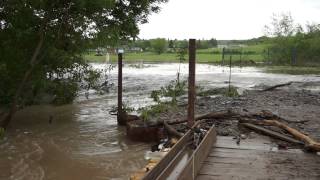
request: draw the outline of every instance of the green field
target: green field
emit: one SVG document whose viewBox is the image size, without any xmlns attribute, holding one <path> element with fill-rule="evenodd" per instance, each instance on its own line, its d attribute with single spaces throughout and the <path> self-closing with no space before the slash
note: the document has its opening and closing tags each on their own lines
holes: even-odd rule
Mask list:
<svg viewBox="0 0 320 180">
<path fill-rule="evenodd" d="M 140 53 L 124 53 L 124 61 L 129 62 L 139 62 L 141 61 L 146 62 L 178 62 L 177 53 L 169 53 L 157 54 L 153 52 L 144 52 Z M 266 45 L 262 44 L 263 45 L 256 45 L 240 48 L 243 53 L 242 55 L 238 54 L 232 54 L 232 61 L 240 61 L 240 59 L 244 62 L 248 61 L 261 62 L 264 60 L 264 49 L 266 49 Z M 222 50 L 217 48 L 212 48 L 210 49 L 203 49 L 197 50 L 196 59 L 197 57 L 197 62 L 202 63 L 221 63 L 222 57 Z M 84 53 L 84 58 L 89 62 L 104 62 L 106 58 L 105 56 L 95 56 L 94 52 L 89 53 Z M 110 55 L 110 59 L 113 63 L 117 60 L 117 56 L 114 54 Z M 226 61 L 229 61 L 231 55 L 226 55 L 225 58 Z M 186 60 L 189 57 L 186 55 Z"/>
</svg>

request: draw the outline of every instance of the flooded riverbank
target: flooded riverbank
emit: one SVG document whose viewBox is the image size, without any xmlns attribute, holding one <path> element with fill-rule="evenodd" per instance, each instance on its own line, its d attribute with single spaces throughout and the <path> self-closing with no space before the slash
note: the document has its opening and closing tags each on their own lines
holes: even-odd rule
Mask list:
<svg viewBox="0 0 320 180">
<path fill-rule="evenodd" d="M 145 166 L 144 154 L 151 145 L 142 143 L 132 142 L 125 137 L 125 129 L 117 126 L 116 117 L 108 114 L 116 104 L 116 87 L 113 87 L 107 95 L 97 95 L 94 91 L 90 91 L 89 99 L 85 99 L 84 91 L 74 104 L 61 106 L 40 105 L 29 107 L 17 113 L 4 140 L 0 141 L 0 179 L 33 179 L 37 180 L 44 179 L 76 179 L 80 180 L 95 179 L 127 179 L 131 173 Z M 124 103 L 129 107 L 138 108 L 154 103 L 150 97 L 151 91 L 160 88 L 176 78 L 178 64 L 149 64 L 144 68 L 138 68 L 126 65 L 123 70 Z M 250 89 L 262 84 L 271 85 L 292 81 L 310 82 L 315 81 L 320 81 L 320 77 L 314 76 L 275 74 L 266 73 L 261 69 L 246 66 L 246 68 L 232 68 L 232 85 L 244 89 Z M 229 68 L 203 64 L 198 64 L 197 69 L 197 84 L 206 88 L 213 88 L 226 86 L 229 78 Z M 117 80 L 117 72 L 116 68 L 110 72 L 110 81 L 116 84 Z M 188 70 L 187 64 L 181 64 L 182 78 L 186 79 Z M 320 86 L 311 85 L 297 88 L 318 91 Z M 101 64 L 93 64 L 95 68 L 103 69 L 105 65 Z M 53 123 L 48 123 L 51 118 Z"/>
</svg>

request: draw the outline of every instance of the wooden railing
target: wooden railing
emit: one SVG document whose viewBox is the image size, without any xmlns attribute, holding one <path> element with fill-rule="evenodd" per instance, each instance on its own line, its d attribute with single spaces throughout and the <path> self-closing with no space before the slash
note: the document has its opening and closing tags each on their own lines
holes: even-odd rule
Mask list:
<svg viewBox="0 0 320 180">
<path fill-rule="evenodd" d="M 184 151 L 187 147 L 188 143 L 192 141 L 193 131 L 189 130 L 173 147 L 163 159 L 151 170 L 144 176 L 143 180 L 163 180 L 168 178 L 170 174 L 172 174 L 173 170 L 177 165 L 181 159 L 181 157 L 185 155 Z M 182 167 L 180 172 L 178 172 L 177 179 L 186 180 L 191 179 L 195 179 L 196 176 L 201 167 L 202 163 L 208 155 L 212 147 L 216 140 L 216 131 L 214 127 L 211 127 L 202 141 L 197 148 L 193 151 L 186 164 Z"/>
<path fill-rule="evenodd" d="M 216 131 L 214 127 L 211 127 L 210 129 L 200 144 L 197 148 L 193 153 L 193 154 L 186 165 L 182 172 L 179 175 L 179 180 L 190 180 L 188 179 L 194 180 L 196 177 L 200 169 L 201 169 L 202 163 L 207 157 L 213 145 L 216 141 Z"/>
</svg>

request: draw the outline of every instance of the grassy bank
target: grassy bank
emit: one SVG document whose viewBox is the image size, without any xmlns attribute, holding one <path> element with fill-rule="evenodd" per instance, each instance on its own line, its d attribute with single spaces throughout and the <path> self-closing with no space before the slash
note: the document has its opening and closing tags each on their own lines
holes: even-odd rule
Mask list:
<svg viewBox="0 0 320 180">
<path fill-rule="evenodd" d="M 133 53 L 129 52 L 124 54 L 124 61 L 129 62 L 138 62 L 142 61 L 147 62 L 178 62 L 177 53 L 169 53 L 157 54 L 153 52 L 145 52 Z M 236 48 L 244 53 L 242 55 L 236 54 L 232 55 L 232 61 L 247 61 L 262 62 L 264 59 L 264 51 L 266 45 L 252 45 L 254 46 L 249 46 L 241 48 Z M 202 63 L 221 63 L 222 59 L 222 49 L 216 48 L 211 48 L 209 49 L 201 49 L 197 50 L 197 62 Z M 95 56 L 94 52 L 90 53 L 84 53 L 84 58 L 89 62 L 105 62 L 106 56 Z M 117 56 L 114 54 L 110 55 L 110 59 L 113 63 L 117 60 Z M 231 55 L 225 55 L 225 60 L 228 61 Z M 186 60 L 188 57 L 186 54 Z"/>
<path fill-rule="evenodd" d="M 124 61 L 129 62 L 138 62 L 142 61 L 147 62 L 180 62 L 177 58 L 175 53 L 164 53 L 159 55 L 152 52 L 145 52 L 141 53 L 125 53 L 124 56 Z M 222 56 L 223 55 L 219 54 L 199 53 L 198 52 L 196 56 L 197 58 L 197 62 L 202 63 L 218 63 L 222 61 Z M 251 55 L 244 55 L 240 58 L 240 55 L 233 55 L 232 58 L 233 61 L 240 61 L 241 58 L 243 61 L 248 61 L 250 60 L 256 62 L 262 62 L 263 60 L 263 56 L 257 54 L 253 54 Z M 105 56 L 95 56 L 95 53 L 86 53 L 85 52 L 84 57 L 88 62 L 105 62 L 106 58 Z M 113 62 L 117 61 L 117 55 L 113 54 L 111 55 L 110 56 L 110 60 Z M 229 56 L 226 56 L 225 59 L 226 61 L 229 60 Z"/>
</svg>

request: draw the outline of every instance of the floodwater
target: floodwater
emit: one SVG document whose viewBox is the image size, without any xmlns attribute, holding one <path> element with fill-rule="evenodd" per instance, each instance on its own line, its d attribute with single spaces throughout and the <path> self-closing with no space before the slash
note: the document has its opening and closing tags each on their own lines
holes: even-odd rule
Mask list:
<svg viewBox="0 0 320 180">
<path fill-rule="evenodd" d="M 66 180 L 75 179 L 80 180 L 121 179 L 127 179 L 132 173 L 141 168 L 147 163 L 144 157 L 145 152 L 150 149 L 150 144 L 132 142 L 125 137 L 125 128 L 117 126 L 116 117 L 109 115 L 109 111 L 116 105 L 116 87 L 112 87 L 110 93 L 103 95 L 97 95 L 94 91 L 90 91 L 89 99 L 85 99 L 84 92 L 81 92 L 79 97 L 74 104 L 59 106 L 39 105 L 26 108 L 17 113 L 5 138 L 0 143 L 0 179 L 25 180 L 40 180 L 44 179 L 53 180 Z M 127 106 L 137 108 L 152 104 L 152 100 L 149 96 L 152 90 L 158 89 L 175 79 L 179 64 L 148 64 L 143 68 L 137 68 L 126 65 L 123 70 L 124 102 Z M 245 89 L 250 89 L 260 84 L 271 85 L 292 81 L 320 81 L 319 76 L 313 76 L 269 74 L 265 73 L 260 69 L 250 67 L 248 68 L 232 68 L 232 85 Z M 229 68 L 203 64 L 198 64 L 197 69 L 197 84 L 207 88 L 227 86 Z M 117 67 L 110 72 L 110 81 L 117 84 Z M 188 70 L 187 64 L 181 64 L 182 78 L 186 79 Z M 103 69 L 106 65 L 100 64 L 92 64 L 96 68 Z M 320 88 L 312 86 L 311 90 Z M 48 124 L 51 117 L 52 123 Z"/>
</svg>

